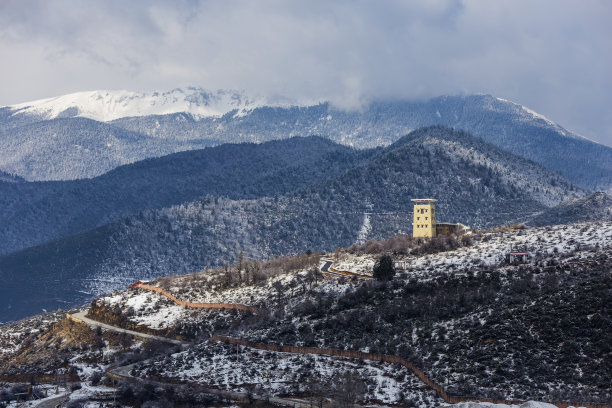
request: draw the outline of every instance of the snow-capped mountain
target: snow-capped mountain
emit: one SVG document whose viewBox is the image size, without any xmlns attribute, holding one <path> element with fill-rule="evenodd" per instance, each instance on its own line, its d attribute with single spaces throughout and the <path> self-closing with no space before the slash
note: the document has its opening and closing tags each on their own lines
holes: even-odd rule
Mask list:
<svg viewBox="0 0 612 408">
<path fill-rule="evenodd" d="M 213 92 L 195 87 L 178 88 L 165 92 L 156 92 L 140 93 L 123 90 L 112 91 L 102 90 L 73 93 L 57 97 L 27 102 L 7 107 L 15 114 L 27 114 L 34 115 L 47 120 L 69 117 L 82 117 L 105 122 L 127 117 L 158 115 L 164 115 L 181 112 L 188 113 L 197 118 L 221 116 L 232 111 L 237 111 L 237 115 L 243 115 L 257 107 L 266 106 L 286 106 L 291 104 L 286 100 L 273 101 L 263 97 L 250 97 L 241 92 L 229 90 L 218 90 Z"/>
<path fill-rule="evenodd" d="M 586 139 L 566 129 L 549 119 L 519 104 L 489 95 L 442 96 L 423 101 L 374 101 L 358 110 L 341 110 L 328 103 L 296 102 L 281 98 L 251 97 L 239 92 L 227 91 L 208 92 L 198 87 L 161 93 L 101 92 L 79 93 L 46 100 L 0 108 L 0 170 L 23 178 L 29 181 L 78 179 L 95 177 L 119 166 L 152 157 L 226 143 L 261 142 L 289 137 L 318 135 L 346 145 L 361 148 L 389 145 L 411 131 L 423 126 L 440 125 L 466 131 L 507 151 L 559 172 L 582 187 L 592 190 L 612 191 L 612 148 Z"/>
<path fill-rule="evenodd" d="M 488 95 L 481 95 L 486 97 L 487 105 L 486 107 L 493 112 L 499 112 L 501 113 L 511 111 L 516 115 L 518 119 L 527 122 L 533 122 L 538 123 L 541 127 L 553 129 L 562 135 L 567 137 L 585 140 L 587 141 L 597 143 L 592 140 L 574 132 L 567 130 L 547 117 L 527 107 L 509 100 L 497 97 L 491 97 Z"/>
</svg>

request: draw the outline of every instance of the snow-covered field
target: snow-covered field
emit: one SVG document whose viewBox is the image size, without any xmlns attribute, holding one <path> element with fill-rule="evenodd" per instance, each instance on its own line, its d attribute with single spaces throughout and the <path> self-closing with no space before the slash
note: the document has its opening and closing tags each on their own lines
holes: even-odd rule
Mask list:
<svg viewBox="0 0 612 408">
<path fill-rule="evenodd" d="M 369 402 L 378 402 L 389 404 L 412 401 L 419 406 L 431 406 L 442 401 L 405 367 L 381 362 L 362 362 L 351 359 L 311 355 L 302 355 L 265 351 L 225 345 L 203 343 L 188 350 L 168 356 L 153 363 L 148 363 L 146 368 L 136 368 L 132 374 L 143 377 L 151 376 L 199 382 L 224 389 L 244 390 L 247 385 L 265 388 L 274 394 L 283 393 L 306 393 L 312 381 L 319 381 L 328 386 L 331 392 L 335 382 L 340 382 L 347 371 L 352 377 L 363 379 Z"/>
</svg>

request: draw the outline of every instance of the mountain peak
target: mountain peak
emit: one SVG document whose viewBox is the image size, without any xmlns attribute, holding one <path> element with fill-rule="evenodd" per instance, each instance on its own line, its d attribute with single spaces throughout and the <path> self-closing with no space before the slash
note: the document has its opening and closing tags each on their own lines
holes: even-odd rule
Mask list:
<svg viewBox="0 0 612 408">
<path fill-rule="evenodd" d="M 281 98 L 274 100 L 260 96 L 252 97 L 240 91 L 230 90 L 210 91 L 197 87 L 177 88 L 164 92 L 145 92 L 141 93 L 124 90 L 102 90 L 78 92 L 56 97 L 27 102 L 7 107 L 17 114 L 27 114 L 40 116 L 44 119 L 52 119 L 64 117 L 84 117 L 100 121 L 106 122 L 126 117 L 169 114 L 183 112 L 191 114 L 196 117 L 210 117 L 221 116 L 232 111 L 237 111 L 235 115 L 240 116 L 260 106 L 285 106 L 296 105 L 291 101 Z"/>
</svg>

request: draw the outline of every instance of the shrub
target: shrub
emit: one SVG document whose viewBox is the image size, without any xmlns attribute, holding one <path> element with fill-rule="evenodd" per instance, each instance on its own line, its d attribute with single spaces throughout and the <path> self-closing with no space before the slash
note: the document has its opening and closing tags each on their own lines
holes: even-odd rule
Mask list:
<svg viewBox="0 0 612 408">
<path fill-rule="evenodd" d="M 382 281 L 388 281 L 392 280 L 395 274 L 395 270 L 393 261 L 391 257 L 387 255 L 383 255 L 375 264 L 373 268 L 373 275 L 377 280 Z"/>
</svg>

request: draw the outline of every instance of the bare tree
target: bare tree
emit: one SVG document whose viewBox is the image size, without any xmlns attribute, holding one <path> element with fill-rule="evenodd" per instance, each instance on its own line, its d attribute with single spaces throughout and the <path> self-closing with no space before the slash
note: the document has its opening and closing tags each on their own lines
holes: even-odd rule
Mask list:
<svg viewBox="0 0 612 408">
<path fill-rule="evenodd" d="M 350 371 L 345 371 L 334 376 L 336 380 L 333 385 L 334 389 L 334 397 L 339 405 L 343 407 L 352 407 L 359 401 L 363 399 L 363 397 L 367 391 L 367 387 L 364 381 L 359 377 L 359 373 L 354 370 Z"/>
<path fill-rule="evenodd" d="M 280 305 L 281 299 L 281 297 L 284 289 L 284 285 L 279 281 L 277 280 L 272 285 L 277 292 L 277 300 Z"/>
<path fill-rule="evenodd" d="M 313 373 L 307 378 L 306 385 L 307 393 L 309 394 L 309 398 L 312 405 L 318 408 L 322 408 L 325 401 L 331 390 L 329 386 L 329 379 L 322 377 L 317 373 Z"/>
</svg>

